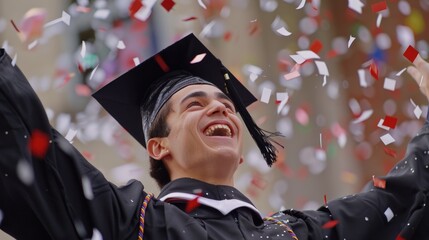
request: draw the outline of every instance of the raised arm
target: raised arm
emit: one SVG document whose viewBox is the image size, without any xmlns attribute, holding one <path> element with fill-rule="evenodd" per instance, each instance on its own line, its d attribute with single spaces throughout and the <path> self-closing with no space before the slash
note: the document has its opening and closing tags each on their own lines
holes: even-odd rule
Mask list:
<svg viewBox="0 0 429 240">
<path fill-rule="evenodd" d="M 37 96 L 20 70 L 11 64 L 11 58 L 0 48 L 0 207 L 3 217 L 0 221 L 0 228 L 17 239 L 83 239 L 90 238 L 94 231 L 101 233 L 104 239 L 137 239 L 138 215 L 139 209 L 142 201 L 143 187 L 139 182 L 134 182 L 122 188 L 118 188 L 107 181 L 99 171 L 86 161 L 76 149 L 54 129 L 50 126 L 43 107 Z M 47 143 L 47 150 L 39 152 L 31 151 L 31 144 L 42 145 Z"/>
</svg>

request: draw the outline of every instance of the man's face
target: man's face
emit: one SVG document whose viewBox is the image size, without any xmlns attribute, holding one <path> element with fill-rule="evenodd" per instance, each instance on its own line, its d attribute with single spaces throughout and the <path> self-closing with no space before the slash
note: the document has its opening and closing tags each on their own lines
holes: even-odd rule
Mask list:
<svg viewBox="0 0 429 240">
<path fill-rule="evenodd" d="M 234 173 L 241 159 L 242 149 L 242 127 L 241 122 L 237 115 L 233 104 L 229 98 L 216 87 L 209 85 L 191 85 L 182 89 L 173 95 L 170 100 L 171 106 L 171 110 L 167 118 L 167 123 L 170 128 L 170 134 L 166 138 L 169 151 L 173 168 L 180 171 L 206 171 L 207 169 L 220 170 L 228 174 Z"/>
</svg>

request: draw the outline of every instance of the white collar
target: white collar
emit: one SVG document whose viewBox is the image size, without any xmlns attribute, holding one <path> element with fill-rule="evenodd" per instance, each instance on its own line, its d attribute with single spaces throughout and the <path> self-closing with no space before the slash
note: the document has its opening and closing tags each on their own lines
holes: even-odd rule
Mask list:
<svg viewBox="0 0 429 240">
<path fill-rule="evenodd" d="M 200 204 L 211 207 L 218 210 L 220 212 L 224 215 L 226 215 L 232 211 L 238 208 L 243 207 L 247 207 L 261 215 L 260 213 L 253 205 L 243 201 L 236 199 L 232 199 L 216 200 L 203 197 L 193 194 L 178 192 L 172 192 L 160 198 L 161 201 L 165 201 L 172 198 L 178 199 L 189 200 L 193 200 L 197 198 L 197 202 Z"/>
</svg>

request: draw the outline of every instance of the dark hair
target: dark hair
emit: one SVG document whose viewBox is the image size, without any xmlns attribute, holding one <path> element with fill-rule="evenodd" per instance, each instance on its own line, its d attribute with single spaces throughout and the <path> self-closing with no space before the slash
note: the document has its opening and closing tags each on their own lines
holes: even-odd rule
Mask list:
<svg viewBox="0 0 429 240">
<path fill-rule="evenodd" d="M 152 122 L 148 132 L 149 138 L 158 137 L 165 137 L 169 135 L 170 129 L 167 123 L 167 117 L 171 109 L 171 105 L 169 100 L 161 109 L 154 121 Z M 150 176 L 155 179 L 159 187 L 161 188 L 171 181 L 169 173 L 162 160 L 157 160 L 149 156 L 150 166 Z"/>
</svg>

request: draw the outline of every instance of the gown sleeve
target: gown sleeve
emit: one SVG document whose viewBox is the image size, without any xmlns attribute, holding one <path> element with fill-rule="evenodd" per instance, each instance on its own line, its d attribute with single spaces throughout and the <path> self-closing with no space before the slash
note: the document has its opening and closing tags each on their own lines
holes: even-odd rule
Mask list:
<svg viewBox="0 0 429 240">
<path fill-rule="evenodd" d="M 364 192 L 336 199 L 316 211 L 299 211 L 291 209 L 276 213 L 272 216 L 290 226 L 299 240 L 322 239 L 355 240 L 372 240 L 387 239 L 397 240 L 428 239 L 429 219 L 429 210 L 428 206 L 429 194 L 429 124 L 427 120 L 424 126 L 408 145 L 405 156 L 386 176 L 376 178 L 365 187 Z"/>
<path fill-rule="evenodd" d="M 93 236 L 101 235 L 103 239 L 137 239 L 140 207 L 144 196 L 143 185 L 137 181 L 133 181 L 122 187 L 117 187 L 106 180 L 100 171 L 87 162 L 81 154 L 49 124 L 45 111 L 40 101 L 24 76 L 17 66 L 12 66 L 10 57 L 5 53 L 4 49 L 0 49 L 0 228 L 7 233 L 18 239 L 89 239 Z M 44 144 L 48 147 L 45 153 L 43 149 Z M 39 149 L 31 148 L 35 143 Z"/>
</svg>

